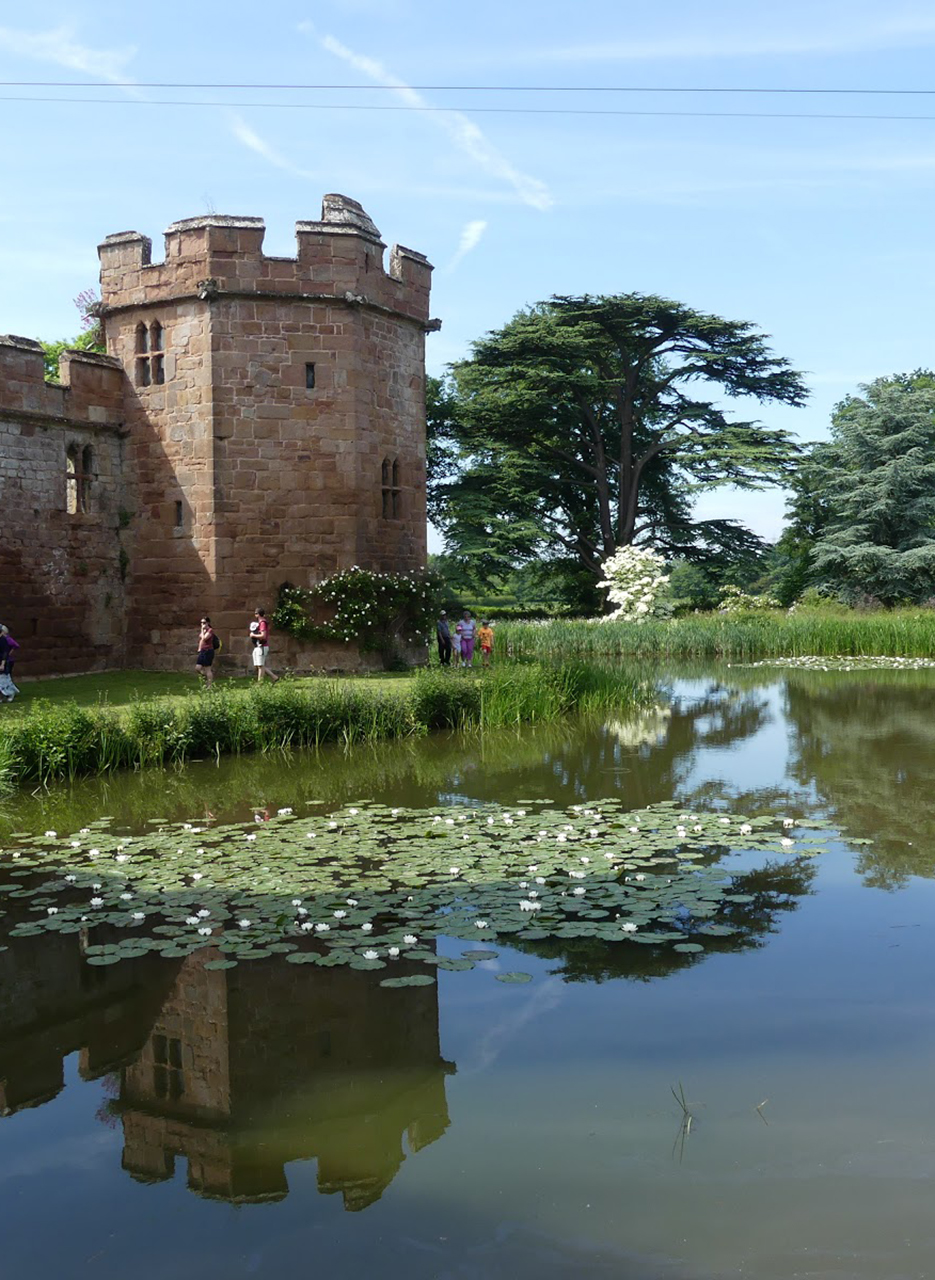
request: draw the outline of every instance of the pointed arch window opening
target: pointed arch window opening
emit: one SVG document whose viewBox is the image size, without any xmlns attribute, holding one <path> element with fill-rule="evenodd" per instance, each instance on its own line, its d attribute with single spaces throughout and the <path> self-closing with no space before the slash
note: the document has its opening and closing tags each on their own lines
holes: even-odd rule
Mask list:
<svg viewBox="0 0 935 1280">
<path fill-rule="evenodd" d="M 91 509 L 94 465 L 94 457 L 93 448 L 88 444 L 82 449 L 78 444 L 72 444 L 68 449 L 66 455 L 66 504 L 67 512 L 72 515 L 89 513 Z"/>
</svg>

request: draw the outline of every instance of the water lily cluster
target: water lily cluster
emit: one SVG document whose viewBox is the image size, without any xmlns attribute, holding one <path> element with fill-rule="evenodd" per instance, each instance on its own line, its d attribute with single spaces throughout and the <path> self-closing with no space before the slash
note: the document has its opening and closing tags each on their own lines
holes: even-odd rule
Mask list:
<svg viewBox="0 0 935 1280">
<path fill-rule="evenodd" d="M 436 580 L 427 573 L 381 573 L 354 566 L 348 570 L 332 575 L 309 589 L 283 583 L 272 619 L 274 627 L 304 640 L 335 640 L 347 643 L 356 641 L 363 650 L 379 650 L 385 648 L 388 639 L 399 637 L 412 641 L 424 640 L 429 634 L 437 588 Z M 334 612 L 329 621 L 314 621 L 315 614 L 322 610 Z"/>
<path fill-rule="evenodd" d="M 671 946 L 677 951 L 702 952 L 711 939 L 734 932 L 728 904 L 749 901 L 714 858 L 734 848 L 796 857 L 816 853 L 822 842 L 815 822 L 803 827 L 792 817 L 683 812 L 670 802 L 635 811 L 609 800 L 565 810 L 530 801 L 512 808 L 491 807 L 430 812 L 360 803 L 330 814 L 298 815 L 289 810 L 249 824 L 157 823 L 148 835 L 120 834 L 104 820 L 73 834 L 20 837 L 0 855 L 7 931 L 14 936 L 82 931 L 88 963 L 103 965 L 152 953 L 178 958 L 211 947 L 210 967 L 221 968 L 283 952 L 291 963 L 391 969 L 397 965 L 471 968 L 475 957 L 438 955 L 440 937 L 475 941 L 598 938 L 613 944 Z"/>
<path fill-rule="evenodd" d="M 598 586 L 606 589 L 609 602 L 616 606 L 614 611 L 604 616 L 600 621 L 645 621 L 650 619 L 668 617 L 672 608 L 665 598 L 669 580 L 663 556 L 650 548 L 631 546 L 621 548 L 602 564 L 602 579 Z"/>
</svg>

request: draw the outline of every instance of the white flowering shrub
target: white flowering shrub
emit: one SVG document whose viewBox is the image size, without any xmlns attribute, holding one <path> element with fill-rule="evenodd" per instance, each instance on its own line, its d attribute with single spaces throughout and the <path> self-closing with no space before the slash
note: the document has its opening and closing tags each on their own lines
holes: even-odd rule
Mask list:
<svg viewBox="0 0 935 1280">
<path fill-rule="evenodd" d="M 601 621 L 642 621 L 670 616 L 671 608 L 666 596 L 669 579 L 662 556 L 649 548 L 642 548 L 630 545 L 620 549 L 602 564 L 603 580 L 598 584 L 607 590 L 609 602 L 616 606 L 614 611 L 604 616 Z"/>
<path fill-rule="evenodd" d="M 752 595 L 744 592 L 736 586 L 728 584 L 721 588 L 722 599 L 718 607 L 719 612 L 730 614 L 777 609 L 782 607 L 778 600 L 767 594 Z"/>
</svg>

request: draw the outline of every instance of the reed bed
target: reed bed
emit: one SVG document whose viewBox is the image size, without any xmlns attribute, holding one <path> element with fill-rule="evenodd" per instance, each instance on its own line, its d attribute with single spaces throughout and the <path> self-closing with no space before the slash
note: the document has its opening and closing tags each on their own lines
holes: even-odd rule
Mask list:
<svg viewBox="0 0 935 1280">
<path fill-rule="evenodd" d="M 182 698 L 142 699 L 123 709 L 37 701 L 27 712 L 0 725 L 0 791 L 129 768 L 141 768 L 251 752 L 313 747 L 330 742 L 357 744 L 416 735 L 435 729 L 483 729 L 552 720 L 577 709 L 632 706 L 642 696 L 643 684 L 628 671 L 597 671 L 579 663 L 541 664 L 510 663 L 485 672 L 423 671 L 391 691 L 337 680 L 296 683 L 284 680 L 275 685 L 235 689 L 220 686 Z"/>
<path fill-rule="evenodd" d="M 775 611 L 743 615 L 700 614 L 667 621 L 650 621 L 641 623 L 559 620 L 548 622 L 502 622 L 497 629 L 498 647 L 512 657 L 530 660 L 632 658 L 719 658 L 742 660 L 776 657 L 824 656 L 861 657 L 873 655 L 915 657 L 935 656 L 935 611 L 914 609 L 871 613 L 816 614 Z"/>
</svg>

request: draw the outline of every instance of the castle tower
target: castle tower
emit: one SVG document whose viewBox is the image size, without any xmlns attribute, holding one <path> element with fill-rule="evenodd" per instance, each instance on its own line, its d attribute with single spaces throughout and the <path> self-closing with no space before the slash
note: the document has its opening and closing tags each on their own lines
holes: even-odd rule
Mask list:
<svg viewBox="0 0 935 1280">
<path fill-rule="evenodd" d="M 198 617 L 208 611 L 221 634 L 238 636 L 257 605 L 271 609 L 282 581 L 306 586 L 351 565 L 387 572 L 423 568 L 426 554 L 424 377 L 424 336 L 434 326 L 428 318 L 431 267 L 422 255 L 395 245 L 384 269 L 384 243 L 362 206 L 342 196 L 328 195 L 319 222 L 298 222 L 296 258 L 264 256 L 262 219 L 211 216 L 173 223 L 166 232 L 165 261 L 152 263 L 150 240 L 134 231 L 110 236 L 100 245 L 102 316 L 108 351 L 126 370 L 125 415 L 128 472 L 135 495 L 127 580 L 129 665 L 175 666 L 191 654 Z"/>
</svg>

